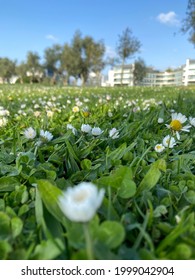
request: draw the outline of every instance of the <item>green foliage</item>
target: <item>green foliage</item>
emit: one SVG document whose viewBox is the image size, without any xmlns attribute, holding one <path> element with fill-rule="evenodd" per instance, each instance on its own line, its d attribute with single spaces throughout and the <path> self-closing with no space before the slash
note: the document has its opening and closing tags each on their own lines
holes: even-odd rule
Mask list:
<svg viewBox="0 0 195 280">
<path fill-rule="evenodd" d="M 134 77 L 134 85 L 138 85 L 141 84 L 141 83 L 143 79 L 146 76 L 147 72 L 147 68 L 145 63 L 143 59 L 140 58 L 136 60 L 134 64 L 134 69 L 133 73 Z"/>
<path fill-rule="evenodd" d="M 62 217 L 62 214 L 58 205 L 58 200 L 60 195 L 62 195 L 62 192 L 48 181 L 44 180 L 39 180 L 37 181 L 38 187 L 38 189 L 40 193 L 40 195 L 47 209 L 54 217 L 60 221 L 61 221 Z M 36 215 L 39 216 L 39 215 L 40 214 Z"/>
<path fill-rule="evenodd" d="M 144 191 L 150 191 L 157 183 L 160 178 L 161 174 L 161 170 L 164 171 L 166 171 L 166 165 L 165 160 L 161 159 L 159 159 L 159 160 L 153 163 L 150 168 L 146 175 L 145 175 L 143 179 L 139 185 L 137 189 L 137 195 Z"/>
<path fill-rule="evenodd" d="M 195 44 L 195 32 L 194 34 L 195 19 L 194 15 L 195 9 L 195 1 L 193 0 L 188 0 L 188 3 L 186 12 L 186 16 L 183 22 L 181 30 L 184 33 L 189 33 L 189 41 L 193 44 Z"/>
<path fill-rule="evenodd" d="M 118 247 L 124 240 L 125 236 L 125 232 L 123 227 L 120 223 L 113 221 L 106 221 L 102 223 L 98 229 L 97 235 L 99 240 L 100 241 L 104 244 L 107 245 L 110 249 Z"/>
<path fill-rule="evenodd" d="M 119 35 L 119 40 L 117 48 L 117 52 L 122 62 L 122 69 L 121 80 L 121 84 L 122 86 L 123 79 L 124 65 L 126 60 L 131 57 L 140 50 L 141 45 L 140 41 L 137 38 L 132 35 L 132 33 L 131 29 L 127 27 L 123 32 L 122 35 Z"/>
<path fill-rule="evenodd" d="M 166 126 L 170 124 L 172 110 L 185 115 L 187 119 L 183 126 L 190 123 L 189 117 L 194 117 L 194 90 L 189 88 L 143 88 L 137 87 L 120 89 L 51 87 L 10 85 L 3 85 L 0 92 L 1 108 L 0 147 L 0 259 L 25 259 L 29 260 L 54 259 L 88 259 L 90 255 L 95 259 L 129 259 L 183 259 L 190 260 L 195 258 L 195 222 L 194 218 L 195 202 L 195 129 L 192 121 L 190 132 L 180 131 L 180 140 L 176 139 L 176 134 Z M 82 182 L 92 182 L 100 189 L 104 189 L 105 193 L 102 203 L 91 220 L 84 224 L 70 221 L 62 211 L 59 205 L 59 198 L 68 187 L 73 187 Z M 166 148 L 161 152 L 156 151 L 155 145 L 161 143 L 166 135 L 172 135 L 177 143 L 173 148 Z M 54 138 L 42 141 L 41 130 L 50 132 Z M 29 139 L 24 132 L 29 126 L 34 129 L 35 135 Z M 98 126 L 102 132 L 98 135 L 93 135 L 91 129 Z M 85 38 L 78 37 L 74 44 L 76 49 Z M 90 132 L 81 130 L 81 126 L 88 123 Z M 164 119 L 164 123 L 158 123 L 159 116 Z M 78 107 L 77 112 L 73 110 L 74 105 Z M 113 135 L 113 127 L 117 133 Z M 91 51 L 86 46 L 87 52 Z"/>
<path fill-rule="evenodd" d="M 0 77 L 2 77 L 5 82 L 9 81 L 9 79 L 14 73 L 15 75 L 15 72 L 16 62 L 13 61 L 8 58 L 1 58 L 0 56 Z"/>
</svg>

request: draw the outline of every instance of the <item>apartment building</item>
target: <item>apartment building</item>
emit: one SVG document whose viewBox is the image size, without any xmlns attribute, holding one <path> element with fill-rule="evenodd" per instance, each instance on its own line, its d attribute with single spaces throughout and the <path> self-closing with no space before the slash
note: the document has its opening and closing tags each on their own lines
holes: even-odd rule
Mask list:
<svg viewBox="0 0 195 280">
<path fill-rule="evenodd" d="M 190 59 L 186 59 L 186 64 L 181 66 L 180 68 L 174 69 L 170 69 L 166 71 L 161 71 L 149 69 L 146 75 L 140 85 L 145 86 L 180 86 L 184 85 L 186 86 L 190 85 L 195 84 L 195 60 Z M 134 64 L 129 64 L 131 65 L 125 65 L 123 72 L 123 76 L 121 66 L 117 66 L 108 72 L 108 80 L 106 81 L 106 85 L 111 86 L 118 86 L 122 84 L 122 85 L 127 86 L 133 86 L 134 84 L 134 74 L 133 76 L 134 68 Z"/>
<path fill-rule="evenodd" d="M 122 66 L 117 66 L 114 68 L 113 75 L 113 80 L 114 86 L 120 86 L 121 84 L 121 83 L 125 86 L 133 86 L 134 84 L 134 77 L 133 73 L 134 69 L 134 64 L 129 64 L 131 65 L 125 65 L 123 68 L 123 73 L 121 67 Z"/>
<path fill-rule="evenodd" d="M 186 86 L 190 85 L 195 84 L 195 60 L 189 59 L 188 60 L 187 58 L 186 63 L 183 68 L 183 84 Z"/>
<path fill-rule="evenodd" d="M 181 69 L 177 69 L 175 70 L 168 71 L 162 72 L 158 71 L 148 72 L 141 83 L 140 84 L 140 85 L 149 86 L 180 86 L 184 83 L 182 83 L 183 77 L 183 70 Z"/>
</svg>

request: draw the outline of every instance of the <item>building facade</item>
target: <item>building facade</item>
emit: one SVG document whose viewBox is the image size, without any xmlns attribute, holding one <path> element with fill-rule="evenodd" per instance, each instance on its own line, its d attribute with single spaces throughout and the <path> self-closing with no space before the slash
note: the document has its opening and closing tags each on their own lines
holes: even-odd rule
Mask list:
<svg viewBox="0 0 195 280">
<path fill-rule="evenodd" d="M 182 86 L 182 85 L 186 86 L 190 85 L 195 84 L 195 60 L 190 59 L 186 59 L 186 64 L 181 66 L 180 68 L 167 70 L 168 71 L 161 71 L 150 69 L 148 71 L 142 82 L 138 85 L 143 86 L 161 86 L 159 87 L 166 86 Z M 105 85 L 110 86 L 121 86 L 119 85 L 128 86 L 133 86 L 134 84 L 134 74 L 133 76 L 134 68 L 134 64 L 129 64 L 131 65 L 125 65 L 122 75 L 122 70 L 121 66 L 117 66 L 108 72 L 108 79 L 105 83 Z"/>
<path fill-rule="evenodd" d="M 186 86 L 190 85 L 195 84 L 195 60 L 189 59 L 188 60 L 187 58 L 186 63 L 183 68 L 183 84 Z"/>
<path fill-rule="evenodd" d="M 161 72 L 156 71 L 150 72 L 147 73 L 140 85 L 147 86 L 182 86 L 183 84 L 182 79 L 183 81 L 183 70 L 181 69 L 176 69 L 176 70 Z"/>
</svg>

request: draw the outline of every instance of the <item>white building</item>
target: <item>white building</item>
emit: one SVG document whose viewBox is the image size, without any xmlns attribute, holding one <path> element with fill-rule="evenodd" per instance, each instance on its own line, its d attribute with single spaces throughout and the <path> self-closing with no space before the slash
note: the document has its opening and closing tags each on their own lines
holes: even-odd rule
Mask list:
<svg viewBox="0 0 195 280">
<path fill-rule="evenodd" d="M 195 60 L 188 59 L 187 58 L 186 63 L 183 68 L 183 83 L 185 86 L 193 84 L 195 84 Z"/>
<path fill-rule="evenodd" d="M 183 81 L 182 83 L 183 77 L 183 69 L 181 68 L 182 69 L 177 69 L 175 70 L 162 72 L 158 71 L 151 71 L 147 73 L 140 85 L 149 86 L 179 86 L 183 85 Z"/>
<path fill-rule="evenodd" d="M 180 86 L 184 85 L 186 86 L 190 85 L 195 84 L 195 60 L 190 59 L 186 59 L 186 64 L 182 66 L 179 68 L 167 71 L 160 71 L 149 69 L 148 72 L 144 78 L 140 85 L 145 86 Z M 134 84 L 134 79 L 133 74 L 134 68 L 134 64 L 130 64 L 132 65 L 125 65 L 123 73 L 123 80 L 122 77 L 122 70 L 121 66 L 117 66 L 108 72 L 108 80 L 104 83 L 108 86 L 120 86 L 118 85 L 133 86 Z"/>
<path fill-rule="evenodd" d="M 133 86 L 133 78 L 134 64 L 129 64 L 131 65 L 125 65 L 123 68 L 123 72 L 120 65 L 114 68 L 114 72 L 113 77 L 114 81 L 113 81 L 115 86 L 120 85 L 121 85 L 121 83 L 125 86 Z"/>
</svg>

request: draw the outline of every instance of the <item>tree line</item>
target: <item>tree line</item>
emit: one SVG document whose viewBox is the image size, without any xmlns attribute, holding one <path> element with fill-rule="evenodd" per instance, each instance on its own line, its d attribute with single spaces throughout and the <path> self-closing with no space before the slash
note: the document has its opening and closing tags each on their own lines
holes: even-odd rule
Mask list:
<svg viewBox="0 0 195 280">
<path fill-rule="evenodd" d="M 117 62 L 122 65 L 122 71 L 123 73 L 123 68 L 127 59 L 132 57 L 135 53 L 139 51 L 141 44 L 139 40 L 133 36 L 131 29 L 127 27 L 119 36 L 116 50 L 117 54 L 117 57 L 105 57 L 106 48 L 103 41 L 96 41 L 90 36 L 85 36 L 83 37 L 80 31 L 76 31 L 70 44 L 66 43 L 64 45 L 56 44 L 50 47 L 47 47 L 44 51 L 44 62 L 40 64 L 41 56 L 36 52 L 29 51 L 26 56 L 26 60 L 20 64 L 6 57 L 0 57 L 0 76 L 4 82 L 8 81 L 14 75 L 18 76 L 19 83 L 23 83 L 27 81 L 31 83 L 36 82 L 40 82 L 44 79 L 47 79 L 51 84 L 55 84 L 57 80 L 61 79 L 64 84 L 69 84 L 70 77 L 74 77 L 75 85 L 80 78 L 83 86 L 85 85 L 89 78 L 89 74 L 93 72 L 97 79 L 101 77 L 101 72 L 106 65 L 114 66 Z M 145 68 L 144 60 L 137 60 L 136 64 L 144 66 Z"/>
<path fill-rule="evenodd" d="M 76 31 L 70 44 L 66 43 L 64 45 L 56 44 L 44 50 L 44 62 L 40 63 L 41 58 L 37 52 L 29 51 L 26 56 L 26 60 L 20 64 L 6 57 L 0 57 L 0 77 L 4 82 L 8 81 L 14 75 L 18 76 L 20 83 L 23 83 L 27 81 L 31 83 L 36 82 L 40 82 L 47 78 L 51 84 L 55 84 L 57 80 L 61 79 L 64 84 L 69 84 L 70 77 L 74 77 L 75 85 L 80 78 L 83 86 L 85 85 L 91 72 L 95 73 L 95 77 L 97 78 L 101 76 L 101 72 L 107 64 L 113 66 L 120 63 L 121 67 L 121 84 L 122 86 L 123 74 L 123 70 L 128 58 L 133 58 L 134 54 L 139 52 L 141 47 L 141 43 L 133 34 L 131 29 L 127 27 L 118 38 L 116 50 L 117 57 L 109 57 L 105 58 L 106 49 L 103 41 L 95 41 L 93 37 L 89 36 L 85 36 L 83 37 L 80 31 Z M 189 41 L 195 45 L 195 0 L 189 0 L 186 12 L 186 16 L 182 25 L 181 32 L 189 34 Z M 135 85 L 142 81 L 147 72 L 147 68 L 143 59 L 137 59 L 134 63 L 134 83 Z"/>
</svg>

